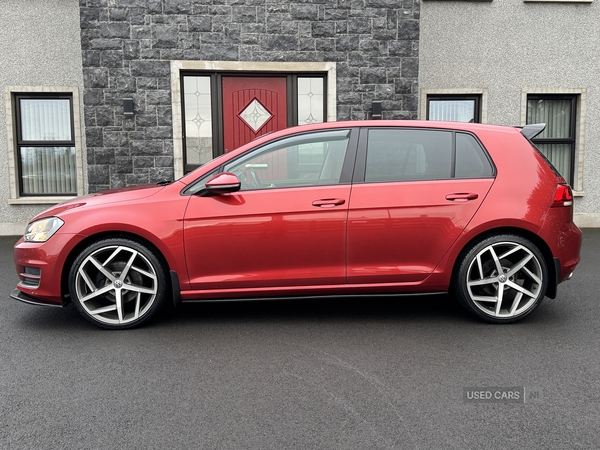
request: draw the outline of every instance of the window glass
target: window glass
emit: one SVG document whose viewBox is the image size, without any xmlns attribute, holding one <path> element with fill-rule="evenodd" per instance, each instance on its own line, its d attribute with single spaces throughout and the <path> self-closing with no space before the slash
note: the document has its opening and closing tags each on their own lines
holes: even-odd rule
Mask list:
<svg viewBox="0 0 600 450">
<path fill-rule="evenodd" d="M 77 193 L 76 164 L 76 158 L 75 147 L 23 147 L 20 150 L 21 158 L 22 194 L 54 194 Z"/>
<path fill-rule="evenodd" d="M 394 129 L 378 129 L 376 130 L 369 130 L 365 181 L 370 182 L 450 179 L 452 166 L 452 132 L 428 130 Z"/>
<path fill-rule="evenodd" d="M 20 99 L 21 121 L 21 127 L 22 139 L 28 141 L 68 141 L 72 139 L 71 128 L 71 121 L 70 100 L 66 99 Z"/>
<path fill-rule="evenodd" d="M 72 111 L 72 98 L 66 95 L 22 94 L 16 94 L 16 107 L 17 127 L 17 148 L 19 168 L 19 186 L 21 195 L 77 195 L 77 176 L 76 151 L 74 139 Z"/>
<path fill-rule="evenodd" d="M 481 115 L 480 111 L 481 95 L 427 95 L 427 120 L 459 122 L 466 122 L 479 123 Z"/>
<path fill-rule="evenodd" d="M 209 161 L 213 158 L 212 124 L 212 112 L 210 76 L 185 76 L 183 80 L 184 98 L 186 164 L 203 164 Z"/>
<path fill-rule="evenodd" d="M 575 121 L 574 117 L 575 107 L 575 96 L 553 96 L 547 95 L 541 96 L 529 95 L 527 105 L 527 124 L 540 123 L 546 123 L 546 129 L 532 140 L 541 152 L 547 157 L 560 173 L 569 183 L 573 183 L 573 165 L 575 146 Z"/>
<path fill-rule="evenodd" d="M 241 182 L 241 190 L 338 184 L 341 178 L 342 168 L 349 140 L 349 130 L 335 130 L 294 136 L 269 144 L 258 149 L 226 166 L 223 171 L 231 172 L 237 175 Z"/>
<path fill-rule="evenodd" d="M 571 184 L 572 182 L 572 170 L 571 166 L 572 160 L 573 145 L 569 144 L 546 144 L 536 143 L 536 147 L 545 155 L 559 173 Z"/>
<path fill-rule="evenodd" d="M 465 122 L 474 122 L 475 104 L 474 100 L 431 100 L 429 103 L 430 111 L 429 116 L 429 120 Z"/>
<path fill-rule="evenodd" d="M 297 80 L 298 86 L 298 125 L 320 122 L 324 122 L 324 78 L 308 78 L 302 77 Z"/>
<path fill-rule="evenodd" d="M 572 138 L 572 132 L 571 122 L 572 118 L 572 99 L 532 98 L 528 99 L 527 123 L 546 123 L 546 128 L 535 139 L 552 138 Z"/>
<path fill-rule="evenodd" d="M 471 134 L 456 133 L 456 153 L 455 178 L 479 178 L 488 177 L 493 175 L 493 169 L 489 160 L 486 156 L 482 148 L 476 139 Z"/>
</svg>

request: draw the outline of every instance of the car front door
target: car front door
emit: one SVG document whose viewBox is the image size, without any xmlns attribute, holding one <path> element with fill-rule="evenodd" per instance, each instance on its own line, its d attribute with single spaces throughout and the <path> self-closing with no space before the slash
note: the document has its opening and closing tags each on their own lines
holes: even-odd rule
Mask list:
<svg viewBox="0 0 600 450">
<path fill-rule="evenodd" d="M 348 282 L 360 284 L 381 283 L 408 283 L 421 281 L 431 273 L 474 215 L 494 181 L 494 168 L 475 137 L 466 133 L 456 133 L 448 130 L 408 129 L 398 127 L 365 129 L 361 131 L 355 181 L 350 202 L 348 226 Z"/>
<path fill-rule="evenodd" d="M 241 191 L 215 196 L 202 196 L 202 187 L 211 176 L 199 181 L 190 200 L 184 219 L 184 236 L 186 259 L 191 286 L 193 290 L 222 291 L 256 288 L 262 292 L 272 288 L 274 293 L 283 292 L 284 287 L 305 287 L 313 285 L 340 285 L 346 282 L 346 225 L 351 186 L 351 177 L 356 148 L 356 130 L 338 129 L 304 133 L 288 137 L 252 150 L 222 167 L 222 171 L 234 173 L 241 182 Z"/>
</svg>

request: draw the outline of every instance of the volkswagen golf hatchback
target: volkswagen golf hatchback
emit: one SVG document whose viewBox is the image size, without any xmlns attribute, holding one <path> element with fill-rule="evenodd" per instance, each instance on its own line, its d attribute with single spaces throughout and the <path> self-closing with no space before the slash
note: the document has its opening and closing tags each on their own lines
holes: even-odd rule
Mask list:
<svg viewBox="0 0 600 450">
<path fill-rule="evenodd" d="M 558 284 L 570 277 L 579 261 L 581 232 L 573 222 L 572 189 L 529 140 L 543 129 L 543 125 L 528 125 L 523 129 L 475 124 L 407 121 L 359 121 L 316 124 L 288 129 L 265 136 L 217 158 L 175 182 L 96 193 L 52 207 L 34 218 L 13 251 L 20 280 L 11 297 L 37 305 L 64 306 L 71 302 L 84 317 L 100 327 L 118 329 L 136 327 L 155 315 L 167 300 L 175 303 L 239 299 L 263 299 L 318 296 L 368 296 L 451 292 L 468 311 L 488 322 L 504 323 L 519 320 L 531 313 L 545 297 L 555 298 Z"/>
</svg>

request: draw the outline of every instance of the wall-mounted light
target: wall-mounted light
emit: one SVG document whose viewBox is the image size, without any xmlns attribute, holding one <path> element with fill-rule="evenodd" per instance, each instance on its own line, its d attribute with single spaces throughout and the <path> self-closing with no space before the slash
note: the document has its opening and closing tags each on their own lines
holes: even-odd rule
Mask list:
<svg viewBox="0 0 600 450">
<path fill-rule="evenodd" d="M 124 98 L 123 101 L 123 111 L 124 115 L 133 115 L 134 111 L 133 98 Z"/>
<path fill-rule="evenodd" d="M 381 119 L 382 117 L 382 108 L 381 101 L 373 101 L 372 104 L 371 115 L 372 119 Z"/>
</svg>

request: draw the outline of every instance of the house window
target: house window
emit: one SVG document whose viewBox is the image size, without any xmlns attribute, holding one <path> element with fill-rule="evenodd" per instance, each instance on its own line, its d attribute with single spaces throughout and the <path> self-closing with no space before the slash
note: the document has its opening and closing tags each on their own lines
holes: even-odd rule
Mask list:
<svg viewBox="0 0 600 450">
<path fill-rule="evenodd" d="M 481 95 L 427 95 L 427 120 L 480 123 L 481 121 Z"/>
<path fill-rule="evenodd" d="M 77 195 L 77 164 L 73 112 L 73 94 L 48 94 L 18 93 L 13 94 L 16 130 L 16 164 L 18 168 L 18 187 L 20 196 L 70 196 Z"/>
<path fill-rule="evenodd" d="M 539 95 L 528 94 L 527 99 L 527 109 L 526 124 L 545 123 L 547 128 L 532 141 L 552 163 L 564 178 L 573 186 L 574 171 L 577 95 Z"/>
</svg>

